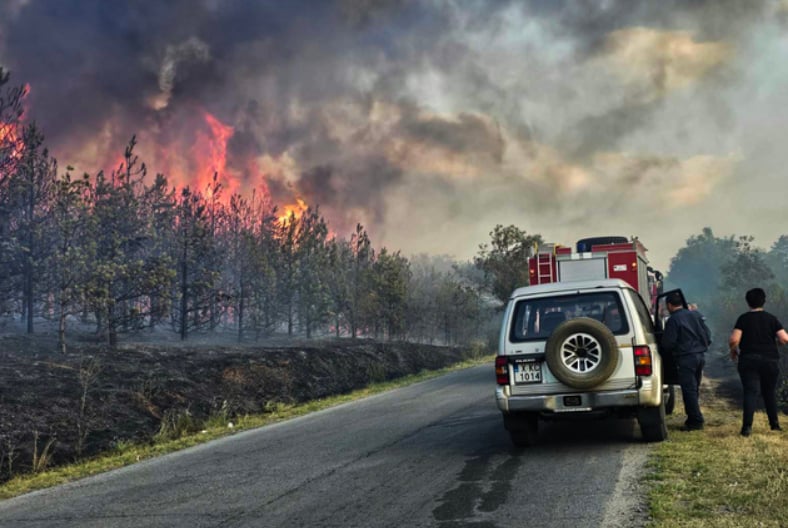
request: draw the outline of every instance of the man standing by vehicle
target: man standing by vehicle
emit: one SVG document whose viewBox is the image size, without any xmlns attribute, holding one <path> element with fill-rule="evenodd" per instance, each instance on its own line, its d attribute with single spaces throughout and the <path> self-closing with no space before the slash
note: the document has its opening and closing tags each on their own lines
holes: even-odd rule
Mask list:
<svg viewBox="0 0 788 528">
<path fill-rule="evenodd" d="M 666 303 L 670 316 L 665 326 L 662 342 L 663 347 L 672 355 L 677 366 L 687 420 L 681 430 L 685 431 L 700 430 L 704 428 L 704 418 L 699 407 L 699 388 L 705 363 L 705 353 L 711 342 L 711 333 L 704 321 L 704 317 L 699 311 L 686 309 L 683 304 L 683 300 L 679 292 L 673 292 L 666 297 Z"/>
</svg>

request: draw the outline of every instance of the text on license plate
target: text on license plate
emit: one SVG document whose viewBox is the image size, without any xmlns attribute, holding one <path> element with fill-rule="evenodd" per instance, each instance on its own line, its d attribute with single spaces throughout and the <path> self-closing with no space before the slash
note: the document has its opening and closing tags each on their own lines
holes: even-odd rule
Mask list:
<svg viewBox="0 0 788 528">
<path fill-rule="evenodd" d="M 516 361 L 513 366 L 514 368 L 514 380 L 516 384 L 542 383 L 542 363 L 538 361 Z"/>
</svg>

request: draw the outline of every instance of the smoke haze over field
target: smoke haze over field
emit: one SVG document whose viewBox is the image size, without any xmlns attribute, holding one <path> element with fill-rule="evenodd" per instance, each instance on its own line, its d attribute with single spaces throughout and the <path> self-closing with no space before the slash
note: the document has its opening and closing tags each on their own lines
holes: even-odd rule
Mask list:
<svg viewBox="0 0 788 528">
<path fill-rule="evenodd" d="M 91 173 L 115 167 L 132 133 L 139 137 L 138 153 L 152 172 L 164 172 L 173 183 L 202 186 L 217 169 L 228 192 L 266 192 L 281 206 L 301 201 L 318 206 L 341 236 L 358 221 L 367 227 L 375 245 L 412 252 L 447 253 L 463 259 L 471 257 L 495 224 L 514 224 L 549 241 L 571 243 L 578 238 L 610 234 L 638 235 L 648 248 L 652 263 L 662 270 L 687 238 L 709 225 L 718 235 L 749 234 L 767 249 L 788 224 L 783 188 L 788 164 L 782 133 L 788 125 L 788 1 L 602 1 L 594 3 L 370 0 L 292 1 L 191 0 L 120 2 L 97 0 L 8 0 L 0 4 L 0 65 L 11 71 L 13 84 L 30 84 L 26 115 L 40 125 L 57 160 Z"/>
</svg>

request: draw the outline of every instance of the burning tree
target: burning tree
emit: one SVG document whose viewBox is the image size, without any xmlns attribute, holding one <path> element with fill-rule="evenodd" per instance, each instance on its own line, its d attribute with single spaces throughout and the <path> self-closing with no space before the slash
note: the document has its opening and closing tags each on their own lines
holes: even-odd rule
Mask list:
<svg viewBox="0 0 788 528">
<path fill-rule="evenodd" d="M 10 206 L 18 210 L 18 214 L 14 215 L 19 221 L 13 223 L 11 237 L 14 242 L 14 269 L 18 270 L 22 285 L 23 312 L 28 333 L 33 333 L 34 325 L 34 306 L 38 299 L 35 285 L 41 282 L 45 263 L 51 254 L 51 237 L 47 231 L 50 221 L 53 186 L 57 172 L 57 161 L 49 157 L 47 149 L 43 145 L 44 138 L 35 125 L 27 125 L 22 134 L 25 147 L 19 162 L 14 165 L 11 177 L 12 184 L 9 192 Z"/>
<path fill-rule="evenodd" d="M 163 173 L 150 182 L 145 164 L 134 153 L 137 138 L 133 136 L 115 169 L 74 178 L 70 169 L 58 176 L 56 160 L 49 156 L 42 133 L 33 125 L 23 125 L 23 104 L 28 87 L 9 87 L 9 74 L 0 68 L 0 314 L 23 319 L 32 333 L 34 317 L 57 319 L 60 350 L 65 352 L 67 316 L 81 313 L 83 323 L 93 323 L 111 346 L 118 342 L 119 334 L 153 327 L 167 320 L 184 340 L 192 330 L 219 331 L 233 328 L 240 342 L 253 333 L 255 339 L 278 332 L 309 337 L 327 335 L 409 337 L 430 340 L 446 335 L 454 341 L 458 331 L 437 327 L 437 321 L 461 321 L 460 317 L 409 317 L 415 286 L 433 293 L 439 290 L 413 282 L 408 259 L 386 249 L 376 252 L 365 229 L 359 224 L 348 239 L 337 239 L 315 205 L 296 195 L 279 209 L 261 171 L 254 163 L 228 159 L 228 143 L 235 129 L 206 111 L 197 112 L 196 132 L 174 141 L 181 149 L 170 152 L 168 142 L 157 151 L 176 185 L 172 187 Z M 442 276 L 444 295 L 428 295 L 424 303 L 465 304 L 462 291 L 452 287 L 454 277 Z M 258 182 L 262 198 L 249 201 L 235 192 L 246 182 Z M 422 324 L 416 333 L 409 325 L 415 320 Z"/>
<path fill-rule="evenodd" d="M 23 113 L 22 103 L 28 91 L 28 87 L 24 86 L 10 87 L 6 86 L 10 79 L 10 73 L 0 67 L 0 189 L 2 189 L 6 179 L 11 173 L 15 164 L 20 160 L 24 145 L 20 125 Z"/>
</svg>

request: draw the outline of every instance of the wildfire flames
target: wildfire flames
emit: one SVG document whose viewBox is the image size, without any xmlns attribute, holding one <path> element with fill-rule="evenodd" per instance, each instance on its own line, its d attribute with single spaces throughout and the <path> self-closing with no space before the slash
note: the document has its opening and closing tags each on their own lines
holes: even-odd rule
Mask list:
<svg viewBox="0 0 788 528">
<path fill-rule="evenodd" d="M 224 123 L 208 111 L 202 109 L 201 113 L 205 127 L 197 131 L 194 144 L 190 150 L 191 164 L 194 168 L 195 179 L 188 178 L 186 174 L 174 169 L 173 173 L 174 181 L 183 183 L 195 181 L 195 188 L 209 198 L 214 198 L 226 203 L 233 194 L 243 194 L 247 189 L 243 188 L 242 181 L 250 181 L 267 196 L 270 196 L 263 171 L 261 171 L 255 160 L 245 160 L 243 172 L 228 165 L 228 143 L 235 133 L 234 127 Z M 299 219 L 308 208 L 307 202 L 299 197 L 295 197 L 295 202 L 281 207 L 282 214 L 278 218 L 280 223 L 285 224 L 292 219 Z"/>
<path fill-rule="evenodd" d="M 226 125 L 207 111 L 203 111 L 202 115 L 208 128 L 207 132 L 203 130 L 198 131 L 196 141 L 192 150 L 192 154 L 197 166 L 197 189 L 205 193 L 207 197 L 212 198 L 214 193 L 213 180 L 215 174 L 219 176 L 223 187 L 230 195 L 238 191 L 238 182 L 236 178 L 228 177 L 227 164 L 227 143 L 234 133 L 233 127 Z"/>
<path fill-rule="evenodd" d="M 305 201 L 300 198 L 296 198 L 296 204 L 288 204 L 282 207 L 282 213 L 278 218 L 279 223 L 283 225 L 287 224 L 291 219 L 296 220 L 300 218 L 308 208 L 308 206 Z"/>
<path fill-rule="evenodd" d="M 22 140 L 19 131 L 19 126 L 14 123 L 7 123 L 0 121 L 0 144 L 5 148 L 9 148 L 10 152 L 7 154 L 11 160 L 17 160 L 21 155 L 22 146 L 21 144 Z"/>
<path fill-rule="evenodd" d="M 231 165 L 228 159 L 229 154 L 228 145 L 235 132 L 234 127 L 225 123 L 207 110 L 201 108 L 193 114 L 199 119 L 181 133 L 170 139 L 157 142 L 153 145 L 152 152 L 145 150 L 146 138 L 141 133 L 141 148 L 136 154 L 150 167 L 165 175 L 176 188 L 190 187 L 207 198 L 227 204 L 235 193 L 243 195 L 255 190 L 271 198 L 264 171 L 259 166 L 256 159 L 235 160 Z M 22 118 L 13 122 L 0 122 L 0 146 L 7 161 L 13 162 L 21 158 L 23 150 Z M 291 220 L 300 218 L 309 207 L 305 200 L 293 195 L 292 202 L 280 207 L 279 223 L 285 224 Z M 117 153 L 105 152 L 113 170 L 124 170 L 125 159 L 117 157 Z M 22 90 L 22 99 L 29 94 L 30 88 L 27 84 Z M 98 167 L 85 167 L 89 173 Z M 93 160 L 97 165 L 101 165 L 100 160 Z"/>
<path fill-rule="evenodd" d="M 14 122 L 6 122 L 0 121 L 0 149 L 7 161 L 13 163 L 21 158 L 24 146 L 22 136 L 21 123 L 24 117 L 24 110 L 18 121 Z M 30 86 L 26 85 L 22 88 L 21 99 L 23 100 L 27 97 L 30 91 Z"/>
</svg>

